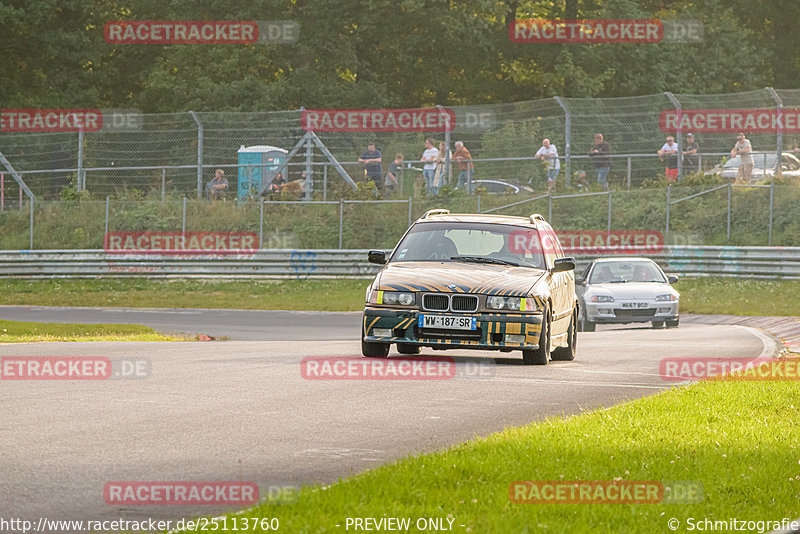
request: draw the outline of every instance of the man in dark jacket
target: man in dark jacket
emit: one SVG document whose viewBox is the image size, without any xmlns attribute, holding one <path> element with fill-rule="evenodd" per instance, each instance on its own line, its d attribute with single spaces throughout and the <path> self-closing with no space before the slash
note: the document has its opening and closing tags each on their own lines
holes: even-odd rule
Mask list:
<svg viewBox="0 0 800 534">
<path fill-rule="evenodd" d="M 594 143 L 589 153 L 590 158 L 595 168 L 597 175 L 597 181 L 606 191 L 608 188 L 607 176 L 611 168 L 610 148 L 609 144 L 605 142 L 602 134 L 598 133 L 594 137 Z"/>
</svg>

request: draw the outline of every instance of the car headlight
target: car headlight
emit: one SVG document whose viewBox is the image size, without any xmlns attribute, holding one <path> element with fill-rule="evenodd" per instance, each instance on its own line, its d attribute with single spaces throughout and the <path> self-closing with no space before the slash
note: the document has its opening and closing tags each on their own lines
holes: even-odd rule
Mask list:
<svg viewBox="0 0 800 534">
<path fill-rule="evenodd" d="M 374 291 L 370 302 L 377 304 L 394 305 L 399 304 L 405 306 L 413 305 L 415 301 L 414 293 L 406 292 L 378 291 Z"/>
<path fill-rule="evenodd" d="M 595 295 L 590 298 L 591 303 L 592 302 L 613 302 L 614 298 L 610 296 L 604 295 Z"/>
<path fill-rule="evenodd" d="M 528 298 L 514 297 L 488 296 L 486 304 L 487 308 L 494 309 L 506 309 L 512 311 L 534 311 L 537 309 L 533 300 Z"/>
<path fill-rule="evenodd" d="M 655 297 L 655 301 L 677 301 L 678 297 L 673 294 L 663 294 L 665 295 L 660 295 Z"/>
</svg>

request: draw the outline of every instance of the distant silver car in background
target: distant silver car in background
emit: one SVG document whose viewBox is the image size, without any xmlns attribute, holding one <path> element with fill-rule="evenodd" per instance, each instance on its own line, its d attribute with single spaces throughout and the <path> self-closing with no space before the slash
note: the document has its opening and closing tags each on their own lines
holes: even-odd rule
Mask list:
<svg viewBox="0 0 800 534">
<path fill-rule="evenodd" d="M 580 313 L 579 318 L 579 331 L 594 331 L 597 323 L 638 323 L 651 322 L 654 329 L 665 325 L 669 328 L 679 326 L 679 293 L 669 285 L 678 281 L 676 276 L 667 276 L 655 262 L 647 258 L 600 258 L 592 261 L 581 276 L 576 276 L 576 292 L 579 298 Z"/>
<path fill-rule="evenodd" d="M 771 177 L 775 174 L 777 167 L 777 157 L 775 152 L 753 152 L 753 167 L 751 180 L 756 181 Z M 721 175 L 725 178 L 732 179 L 736 179 L 741 162 L 741 158 L 738 154 L 736 157 L 727 159 L 723 164 L 719 164 L 703 174 L 707 175 Z M 795 155 L 789 152 L 783 152 L 781 158 L 780 173 L 786 177 L 800 177 L 800 159 Z"/>
</svg>

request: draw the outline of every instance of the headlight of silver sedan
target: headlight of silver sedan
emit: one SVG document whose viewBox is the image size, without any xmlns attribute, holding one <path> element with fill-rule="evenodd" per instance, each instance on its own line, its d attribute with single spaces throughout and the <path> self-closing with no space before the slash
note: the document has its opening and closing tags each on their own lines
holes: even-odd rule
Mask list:
<svg viewBox="0 0 800 534">
<path fill-rule="evenodd" d="M 592 302 L 613 302 L 614 298 L 610 296 L 606 295 L 595 295 L 590 298 L 591 303 Z"/>
<path fill-rule="evenodd" d="M 673 294 L 663 294 L 665 295 L 660 295 L 655 297 L 655 301 L 661 302 L 666 301 L 677 301 L 678 297 Z"/>
</svg>

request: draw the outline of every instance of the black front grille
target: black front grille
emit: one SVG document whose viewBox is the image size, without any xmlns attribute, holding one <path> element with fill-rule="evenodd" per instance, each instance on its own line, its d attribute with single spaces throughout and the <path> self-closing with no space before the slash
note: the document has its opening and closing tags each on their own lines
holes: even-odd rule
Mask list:
<svg viewBox="0 0 800 534">
<path fill-rule="evenodd" d="M 449 300 L 447 295 L 441 294 L 427 294 L 423 296 L 423 309 L 427 310 L 438 311 L 448 311 L 449 307 Z"/>
<path fill-rule="evenodd" d="M 451 299 L 451 309 L 455 312 L 475 312 L 478 308 L 478 297 L 474 295 L 453 295 Z"/>
<path fill-rule="evenodd" d="M 414 334 L 417 340 L 426 339 L 448 339 L 459 340 L 480 341 L 482 337 L 482 330 L 480 327 L 475 330 L 452 330 L 444 329 L 422 328 L 415 326 L 414 329 Z"/>
<path fill-rule="evenodd" d="M 615 317 L 650 317 L 654 316 L 656 312 L 656 308 L 649 308 L 645 309 L 614 309 Z"/>
</svg>

